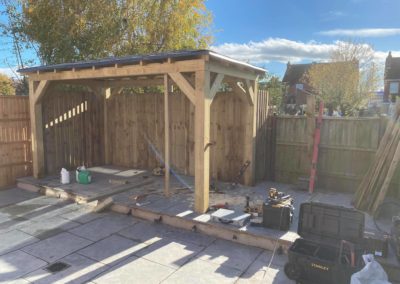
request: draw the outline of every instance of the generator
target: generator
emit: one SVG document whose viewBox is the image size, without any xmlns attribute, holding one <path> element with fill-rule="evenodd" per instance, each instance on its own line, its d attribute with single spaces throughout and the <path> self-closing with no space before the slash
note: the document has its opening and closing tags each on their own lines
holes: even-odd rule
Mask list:
<svg viewBox="0 0 400 284">
<path fill-rule="evenodd" d="M 292 197 L 282 192 L 278 192 L 275 188 L 271 188 L 269 191 L 267 200 L 263 203 L 262 210 L 263 221 L 262 222 L 264 227 L 276 229 L 284 231 L 290 230 L 289 229 L 293 219 L 294 209 L 293 205 L 294 201 Z"/>
<path fill-rule="evenodd" d="M 360 270 L 364 266 L 362 255 L 364 251 L 362 246 L 364 233 L 364 221 L 365 217 L 363 213 L 354 209 L 321 203 L 307 202 L 300 205 L 298 228 L 298 233 L 301 237 L 294 242 L 289 249 L 288 254 L 288 262 L 284 268 L 285 273 L 289 279 L 296 281 L 296 283 L 333 284 L 343 284 L 350 283 L 351 275 Z"/>
</svg>

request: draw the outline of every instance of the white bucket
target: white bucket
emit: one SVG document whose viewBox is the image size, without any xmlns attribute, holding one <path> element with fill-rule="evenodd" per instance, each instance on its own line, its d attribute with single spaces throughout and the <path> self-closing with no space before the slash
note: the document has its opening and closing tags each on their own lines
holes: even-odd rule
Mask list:
<svg viewBox="0 0 400 284">
<path fill-rule="evenodd" d="M 61 184 L 69 184 L 70 182 L 70 175 L 69 171 L 68 171 L 64 168 L 62 168 L 61 173 Z"/>
</svg>

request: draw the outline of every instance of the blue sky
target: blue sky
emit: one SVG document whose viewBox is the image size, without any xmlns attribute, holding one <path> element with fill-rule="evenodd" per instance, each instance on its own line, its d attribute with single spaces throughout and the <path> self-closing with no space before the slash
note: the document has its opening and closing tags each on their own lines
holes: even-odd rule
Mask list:
<svg viewBox="0 0 400 284">
<path fill-rule="evenodd" d="M 400 0 L 335 0 L 331 1 L 321 0 L 281 0 L 277 1 L 267 0 L 207 0 L 206 5 L 213 15 L 214 21 L 213 26 L 214 38 L 213 49 L 223 54 L 267 68 L 272 73 L 282 76 L 285 70 L 287 61 L 294 63 L 326 60 L 336 41 L 350 39 L 361 41 L 372 45 L 376 51 L 376 59 L 382 63 L 389 50 L 394 51 L 394 55 L 400 56 Z M 7 71 L 8 65 L 15 66 L 16 62 L 11 52 L 11 45 L 2 40 L 0 47 L 0 71 Z M 4 17 L 0 19 L 4 22 Z"/>
</svg>

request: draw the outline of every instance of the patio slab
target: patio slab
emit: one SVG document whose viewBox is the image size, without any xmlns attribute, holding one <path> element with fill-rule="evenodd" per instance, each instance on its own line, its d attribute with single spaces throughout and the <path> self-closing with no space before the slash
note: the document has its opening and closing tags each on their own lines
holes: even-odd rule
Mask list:
<svg viewBox="0 0 400 284">
<path fill-rule="evenodd" d="M 50 263 L 55 261 L 66 256 L 87 246 L 91 244 L 92 242 L 88 240 L 74 235 L 66 232 L 46 239 L 34 244 L 28 246 L 23 248 L 22 250 L 34 256 L 44 260 Z"/>
</svg>

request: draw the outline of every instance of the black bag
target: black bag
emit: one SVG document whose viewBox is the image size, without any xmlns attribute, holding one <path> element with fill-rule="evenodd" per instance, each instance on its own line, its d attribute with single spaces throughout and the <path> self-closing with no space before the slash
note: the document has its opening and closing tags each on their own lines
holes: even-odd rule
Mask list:
<svg viewBox="0 0 400 284">
<path fill-rule="evenodd" d="M 320 203 L 311 203 L 302 203 L 300 207 L 298 230 L 298 234 L 302 237 L 295 241 L 289 249 L 288 256 L 289 260 L 284 269 L 288 278 L 298 283 L 333 284 L 343 284 L 350 283 L 350 279 L 352 274 L 360 270 L 364 265 L 361 257 L 363 252 L 362 245 L 364 229 L 364 214 L 356 210 L 348 208 Z"/>
</svg>

